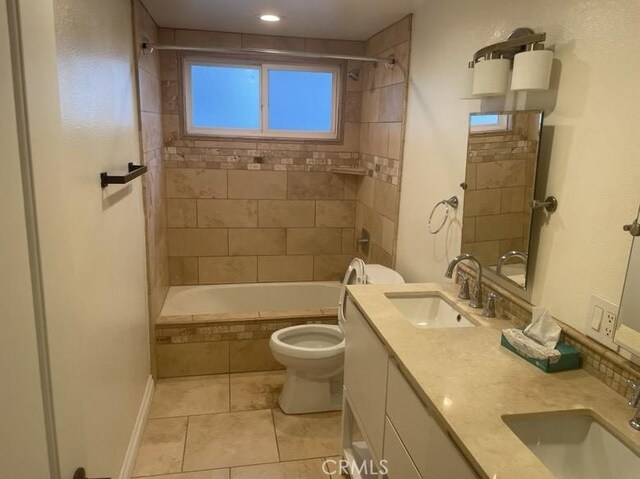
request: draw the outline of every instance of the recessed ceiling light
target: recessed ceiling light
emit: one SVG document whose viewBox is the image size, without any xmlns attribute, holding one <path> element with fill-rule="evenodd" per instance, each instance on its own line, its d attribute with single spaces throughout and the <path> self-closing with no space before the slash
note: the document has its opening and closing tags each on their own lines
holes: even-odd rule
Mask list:
<svg viewBox="0 0 640 479">
<path fill-rule="evenodd" d="M 277 22 L 281 20 L 281 17 L 277 15 L 271 14 L 263 14 L 259 16 L 260 20 L 264 21 L 265 22 Z"/>
</svg>

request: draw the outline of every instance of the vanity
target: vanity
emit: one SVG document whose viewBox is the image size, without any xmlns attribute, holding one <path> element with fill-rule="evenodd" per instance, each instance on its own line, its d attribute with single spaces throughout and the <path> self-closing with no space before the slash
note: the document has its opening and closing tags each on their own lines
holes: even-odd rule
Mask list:
<svg viewBox="0 0 640 479">
<path fill-rule="evenodd" d="M 353 478 L 385 477 L 392 479 L 459 479 L 474 478 L 511 479 L 636 478 L 640 469 L 640 433 L 629 427 L 630 410 L 624 399 L 584 370 L 546 374 L 500 346 L 500 330 L 513 326 L 509 320 L 484 318 L 464 300 L 457 299 L 457 286 L 453 284 L 407 284 L 390 286 L 348 286 L 349 296 L 344 306 L 346 343 L 344 381 L 343 457 L 357 466 L 350 471 Z M 377 471 L 361 465 L 368 462 L 377 466 Z"/>
</svg>

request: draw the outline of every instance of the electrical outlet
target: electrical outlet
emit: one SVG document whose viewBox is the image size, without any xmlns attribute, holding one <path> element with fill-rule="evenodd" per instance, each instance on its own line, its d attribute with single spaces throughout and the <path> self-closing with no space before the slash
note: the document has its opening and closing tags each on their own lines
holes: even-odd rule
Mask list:
<svg viewBox="0 0 640 479">
<path fill-rule="evenodd" d="M 619 307 L 615 304 L 594 295 L 592 295 L 587 320 L 587 335 L 600 343 L 616 352 L 619 350 L 619 346 L 613 342 L 616 327 L 618 311 Z"/>
</svg>

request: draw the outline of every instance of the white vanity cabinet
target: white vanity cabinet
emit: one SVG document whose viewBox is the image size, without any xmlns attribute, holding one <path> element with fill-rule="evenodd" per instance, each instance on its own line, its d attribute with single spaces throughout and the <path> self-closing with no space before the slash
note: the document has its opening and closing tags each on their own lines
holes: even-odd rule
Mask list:
<svg viewBox="0 0 640 479">
<path fill-rule="evenodd" d="M 464 457 L 446 431 L 442 429 L 429 410 L 418 396 L 390 357 L 387 349 L 350 297 L 347 301 L 344 326 L 346 339 L 344 382 L 346 394 L 345 399 L 344 424 L 350 428 L 343 433 L 345 457 L 352 458 L 351 449 L 354 443 L 350 425 L 356 420 L 373 458 L 377 461 L 386 460 L 387 479 L 474 479 L 479 477 Z M 352 477 L 372 477 L 355 472 Z"/>
</svg>

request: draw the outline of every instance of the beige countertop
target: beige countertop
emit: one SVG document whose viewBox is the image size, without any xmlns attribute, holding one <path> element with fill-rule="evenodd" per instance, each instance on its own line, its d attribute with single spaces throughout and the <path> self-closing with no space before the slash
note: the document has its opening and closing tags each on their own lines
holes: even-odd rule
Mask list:
<svg viewBox="0 0 640 479">
<path fill-rule="evenodd" d="M 428 283 L 424 284 L 348 286 L 349 293 L 396 360 L 424 403 L 439 416 L 441 424 L 446 428 L 481 476 L 493 479 L 542 479 L 555 477 L 515 435 L 502 420 L 503 415 L 542 413 L 561 411 L 588 411 L 623 442 L 636 451 L 640 451 L 640 432 L 634 431 L 628 424 L 633 412 L 624 399 L 584 370 L 550 373 L 544 372 L 500 346 L 500 330 L 514 326 L 508 320 L 482 318 L 479 311 L 468 307 L 468 301 L 457 299 L 457 285 Z M 385 293 L 415 294 L 419 296 L 429 293 L 440 294 L 481 327 L 438 329 L 417 329 L 408 322 L 386 297 Z"/>
</svg>

